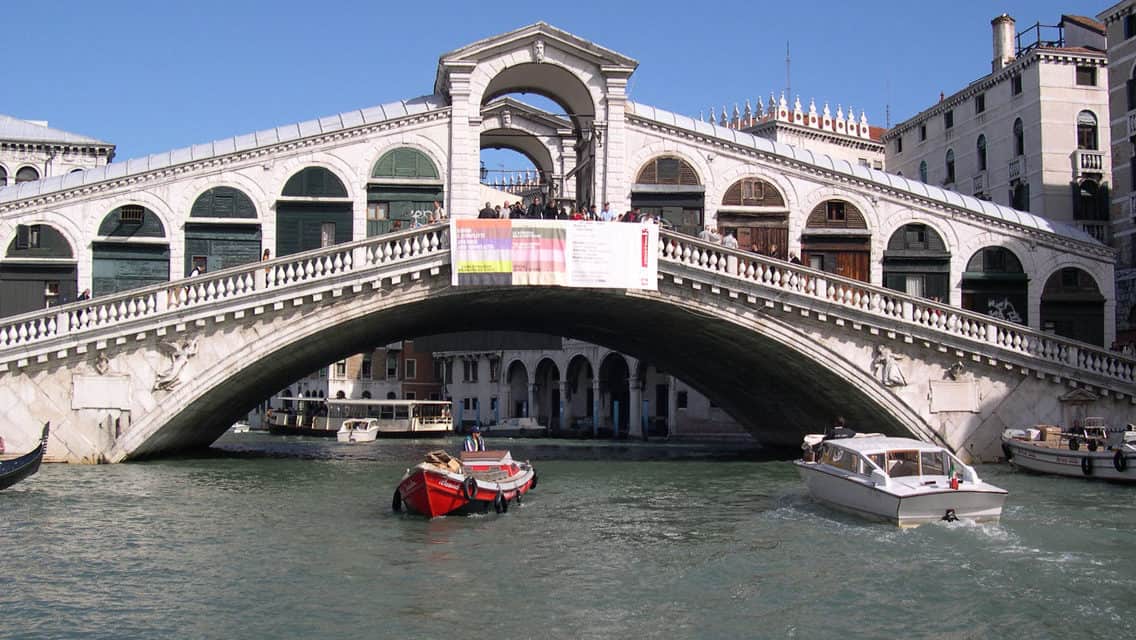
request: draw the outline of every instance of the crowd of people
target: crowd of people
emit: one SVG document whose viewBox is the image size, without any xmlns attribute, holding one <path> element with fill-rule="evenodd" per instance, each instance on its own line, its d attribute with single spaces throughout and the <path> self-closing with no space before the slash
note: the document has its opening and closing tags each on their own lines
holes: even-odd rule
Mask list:
<svg viewBox="0 0 1136 640">
<path fill-rule="evenodd" d="M 610 203 L 604 203 L 602 209 L 593 204 L 586 207 L 569 206 L 568 201 L 558 201 L 551 199 L 544 203 L 538 196 L 527 205 L 523 201 L 507 202 L 502 205 L 493 206 L 490 202 L 486 202 L 484 208 L 479 211 L 478 219 L 534 219 L 557 220 L 611 221 L 660 224 L 660 216 L 656 213 L 644 212 L 638 207 L 626 211 L 622 214 L 617 214 L 610 209 Z"/>
<path fill-rule="evenodd" d="M 699 239 L 710 243 L 719 244 L 728 249 L 739 249 L 739 243 L 732 231 L 727 230 L 724 234 L 720 232 L 719 228 L 708 224 L 698 235 Z M 760 255 L 788 261 L 794 264 L 802 264 L 800 259 L 795 252 L 789 252 L 787 258 L 781 252 L 780 248 L 775 242 L 766 246 L 755 241 L 746 249 L 753 253 Z"/>
</svg>

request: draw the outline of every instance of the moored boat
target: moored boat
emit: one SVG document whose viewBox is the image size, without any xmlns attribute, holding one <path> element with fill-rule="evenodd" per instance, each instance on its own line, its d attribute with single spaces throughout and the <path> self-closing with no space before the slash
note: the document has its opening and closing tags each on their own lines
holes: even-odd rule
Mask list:
<svg viewBox="0 0 1136 640">
<path fill-rule="evenodd" d="M 530 464 L 513 460 L 509 451 L 463 451 L 459 460 L 442 451 L 434 451 L 427 454 L 424 461 L 406 472 L 395 491 L 392 500 L 392 510 L 401 511 L 404 506 L 410 511 L 431 517 L 453 514 L 486 513 L 491 508 L 500 513 L 507 512 L 510 502 L 520 503 L 523 496 L 537 485 L 537 475 Z"/>
<path fill-rule="evenodd" d="M 1084 426 L 1078 425 L 1070 432 L 1053 425 L 1042 425 L 1027 429 L 1006 429 L 1002 435 L 1002 448 L 1007 460 L 1016 467 L 1037 473 L 1125 482 L 1136 482 L 1136 426 L 1130 424 L 1123 430 L 1108 428 L 1100 418 L 1086 418 Z"/>
<path fill-rule="evenodd" d="M 377 420 L 370 418 L 354 418 L 345 420 L 337 433 L 338 442 L 345 443 L 371 442 L 376 440 L 379 430 L 379 425 Z"/>
<path fill-rule="evenodd" d="M 7 488 L 37 472 L 42 461 L 47 445 L 50 423 L 45 423 L 38 446 L 32 451 L 10 460 L 0 461 L 0 490 Z"/>
<path fill-rule="evenodd" d="M 821 435 L 805 436 L 805 458 L 794 462 L 813 499 L 840 510 L 873 520 L 890 522 L 901 527 L 911 527 L 935 521 L 967 520 L 977 522 L 998 522 L 1008 492 L 980 479 L 975 470 L 942 447 L 914 439 L 884 436 L 880 434 L 858 434 L 839 439 L 826 439 Z"/>
</svg>

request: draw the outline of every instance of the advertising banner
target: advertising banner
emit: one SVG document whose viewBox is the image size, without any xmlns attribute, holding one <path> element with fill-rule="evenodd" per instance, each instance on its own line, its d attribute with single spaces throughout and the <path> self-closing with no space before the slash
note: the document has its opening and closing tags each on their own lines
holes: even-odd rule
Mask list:
<svg viewBox="0 0 1136 640">
<path fill-rule="evenodd" d="M 610 223 L 590 221 L 451 218 L 452 284 L 486 286 L 517 285 L 534 285 L 657 290 L 658 227 L 653 224 Z"/>
</svg>

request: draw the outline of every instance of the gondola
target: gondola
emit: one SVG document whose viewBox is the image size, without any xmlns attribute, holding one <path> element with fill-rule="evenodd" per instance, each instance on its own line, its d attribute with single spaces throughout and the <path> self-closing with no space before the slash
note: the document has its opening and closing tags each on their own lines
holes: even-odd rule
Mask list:
<svg viewBox="0 0 1136 640">
<path fill-rule="evenodd" d="M 5 461 L 0 461 L 0 490 L 6 489 L 38 471 L 47 446 L 50 423 L 45 423 L 39 445 L 32 451 L 17 458 Z"/>
</svg>

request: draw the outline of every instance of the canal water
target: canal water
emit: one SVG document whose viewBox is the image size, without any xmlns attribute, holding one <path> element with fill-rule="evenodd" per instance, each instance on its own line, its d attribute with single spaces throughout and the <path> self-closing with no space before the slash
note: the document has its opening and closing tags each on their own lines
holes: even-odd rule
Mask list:
<svg viewBox="0 0 1136 640">
<path fill-rule="evenodd" d="M 0 494 L 0 637 L 7 638 L 764 638 L 1132 638 L 1136 632 L 1136 488 L 1028 475 L 997 465 L 978 467 L 981 475 L 1010 491 L 1001 525 L 936 524 L 907 531 L 863 522 L 812 503 L 789 463 L 718 447 L 656 443 L 592 444 L 557 441 L 509 441 L 515 456 L 535 463 L 541 483 L 525 502 L 505 514 L 431 519 L 391 513 L 392 492 L 405 468 L 442 441 L 383 441 L 363 446 L 254 434 L 223 436 L 209 456 L 107 466 L 45 465 L 37 475 Z"/>
</svg>

